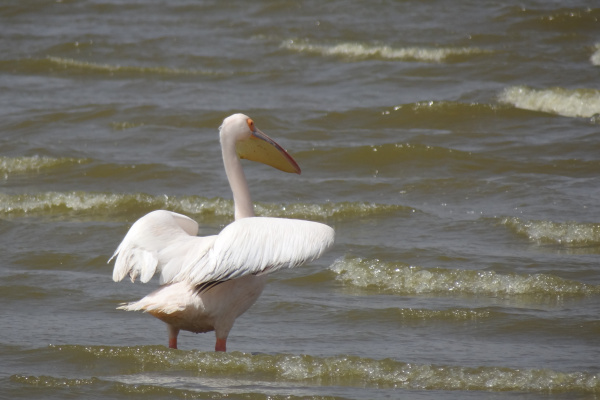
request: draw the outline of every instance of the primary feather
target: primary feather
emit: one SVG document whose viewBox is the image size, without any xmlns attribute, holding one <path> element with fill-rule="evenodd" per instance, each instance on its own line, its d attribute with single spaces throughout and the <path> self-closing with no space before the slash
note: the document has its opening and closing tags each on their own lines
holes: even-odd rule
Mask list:
<svg viewBox="0 0 600 400">
<path fill-rule="evenodd" d="M 317 222 L 279 218 L 257 217 L 244 218 L 233 222 L 227 226 L 216 236 L 199 237 L 195 236 L 198 230 L 196 222 L 178 213 L 161 210 L 152 212 L 141 218 L 133 225 L 112 257 L 116 257 L 113 279 L 118 282 L 128 275 L 133 282 L 139 276 L 142 282 L 148 282 L 155 273 L 160 273 L 160 284 L 167 284 L 185 281 L 197 285 L 205 282 L 229 280 L 250 274 L 256 275 L 273 272 L 283 268 L 292 268 L 318 258 L 334 241 L 334 230 L 328 226 Z"/>
</svg>

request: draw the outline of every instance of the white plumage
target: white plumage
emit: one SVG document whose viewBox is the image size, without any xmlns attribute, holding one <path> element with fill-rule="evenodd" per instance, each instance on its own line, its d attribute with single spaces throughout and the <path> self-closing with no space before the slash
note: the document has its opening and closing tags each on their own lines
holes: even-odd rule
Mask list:
<svg viewBox="0 0 600 400">
<path fill-rule="evenodd" d="M 155 274 L 160 274 L 160 288 L 137 302 L 119 307 L 129 311 L 145 311 L 166 322 L 169 327 L 169 345 L 176 349 L 178 330 L 204 332 L 214 330 L 217 338 L 215 349 L 225 351 L 227 336 L 236 318 L 247 310 L 260 295 L 266 282 L 265 274 L 285 268 L 292 268 L 315 259 L 334 243 L 334 231 L 328 225 L 309 221 L 279 218 L 255 217 L 247 185 L 239 159 L 244 158 L 265 163 L 287 172 L 301 173 L 298 165 L 279 145 L 255 127 L 253 120 L 242 114 L 235 114 L 224 120 L 220 133 L 224 164 L 234 198 L 236 220 L 224 228 L 218 235 L 198 237 L 198 223 L 184 215 L 164 210 L 153 211 L 134 223 L 111 258 L 116 258 L 113 274 L 113 281 L 119 281 L 128 275 L 132 281 L 148 282 Z"/>
</svg>

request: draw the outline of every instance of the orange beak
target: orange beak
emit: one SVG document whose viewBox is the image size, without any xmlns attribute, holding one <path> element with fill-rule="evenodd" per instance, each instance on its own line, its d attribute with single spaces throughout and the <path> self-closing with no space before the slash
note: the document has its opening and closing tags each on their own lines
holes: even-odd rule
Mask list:
<svg viewBox="0 0 600 400">
<path fill-rule="evenodd" d="M 301 174 L 301 170 L 296 161 L 281 146 L 268 136 L 258 129 L 254 129 L 249 139 L 241 141 L 236 144 L 236 152 L 240 158 L 258 162 L 268 165 L 285 172 Z"/>
</svg>

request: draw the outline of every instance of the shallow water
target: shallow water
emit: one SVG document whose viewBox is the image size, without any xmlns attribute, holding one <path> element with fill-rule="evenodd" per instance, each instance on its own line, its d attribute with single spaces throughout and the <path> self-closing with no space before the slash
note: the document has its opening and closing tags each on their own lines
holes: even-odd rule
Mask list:
<svg viewBox="0 0 600 400">
<path fill-rule="evenodd" d="M 313 2 L 67 1 L 8 2 L 0 5 L 0 29 L 5 45 L 0 60 L 0 238 L 3 256 L 0 265 L 0 393 L 11 399 L 50 398 L 337 398 L 596 398 L 600 395 L 599 338 L 600 171 L 599 9 L 584 1 L 422 2 Z M 165 325 L 147 315 L 116 310 L 120 303 L 140 299 L 158 284 L 112 283 L 112 266 L 106 263 L 132 222 L 151 210 L 168 209 L 189 215 L 200 223 L 200 235 L 215 234 L 233 219 L 233 204 L 221 163 L 217 130 L 224 116 L 244 111 L 298 160 L 303 174 L 294 177 L 255 163 L 244 163 L 258 215 L 322 221 L 336 228 L 336 246 L 321 259 L 301 268 L 273 274 L 261 299 L 233 326 L 226 354 L 214 354 L 214 334 L 180 334 L 180 351 L 168 350 Z"/>
</svg>

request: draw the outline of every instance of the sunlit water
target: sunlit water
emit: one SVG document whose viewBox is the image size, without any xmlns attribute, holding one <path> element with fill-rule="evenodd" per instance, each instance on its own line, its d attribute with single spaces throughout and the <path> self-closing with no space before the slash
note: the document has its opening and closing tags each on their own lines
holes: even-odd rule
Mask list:
<svg viewBox="0 0 600 400">
<path fill-rule="evenodd" d="M 9 399 L 78 398 L 419 398 L 597 398 L 600 394 L 600 283 L 598 262 L 600 250 L 600 96 L 598 75 L 600 62 L 600 9 L 584 1 L 466 2 L 322 2 L 68 1 L 10 2 L 0 5 L 0 30 L 4 45 L 0 60 L 0 237 L 3 257 L 0 266 L 0 393 Z M 326 223 L 336 228 L 336 246 L 321 259 L 299 269 L 273 274 L 260 301 L 237 321 L 230 335 L 227 354 L 214 354 L 214 334 L 180 334 L 180 351 L 168 350 L 165 325 L 147 315 L 116 310 L 119 303 L 138 300 L 158 284 L 113 283 L 107 261 L 133 221 L 150 211 L 164 208 L 189 215 L 200 223 L 200 235 L 215 234 L 233 219 L 233 203 L 221 164 L 217 129 L 223 118 L 235 112 L 250 114 L 260 128 L 287 148 L 302 167 L 302 176 L 291 176 L 258 164 L 244 163 L 258 215 L 308 219 Z"/>
</svg>

